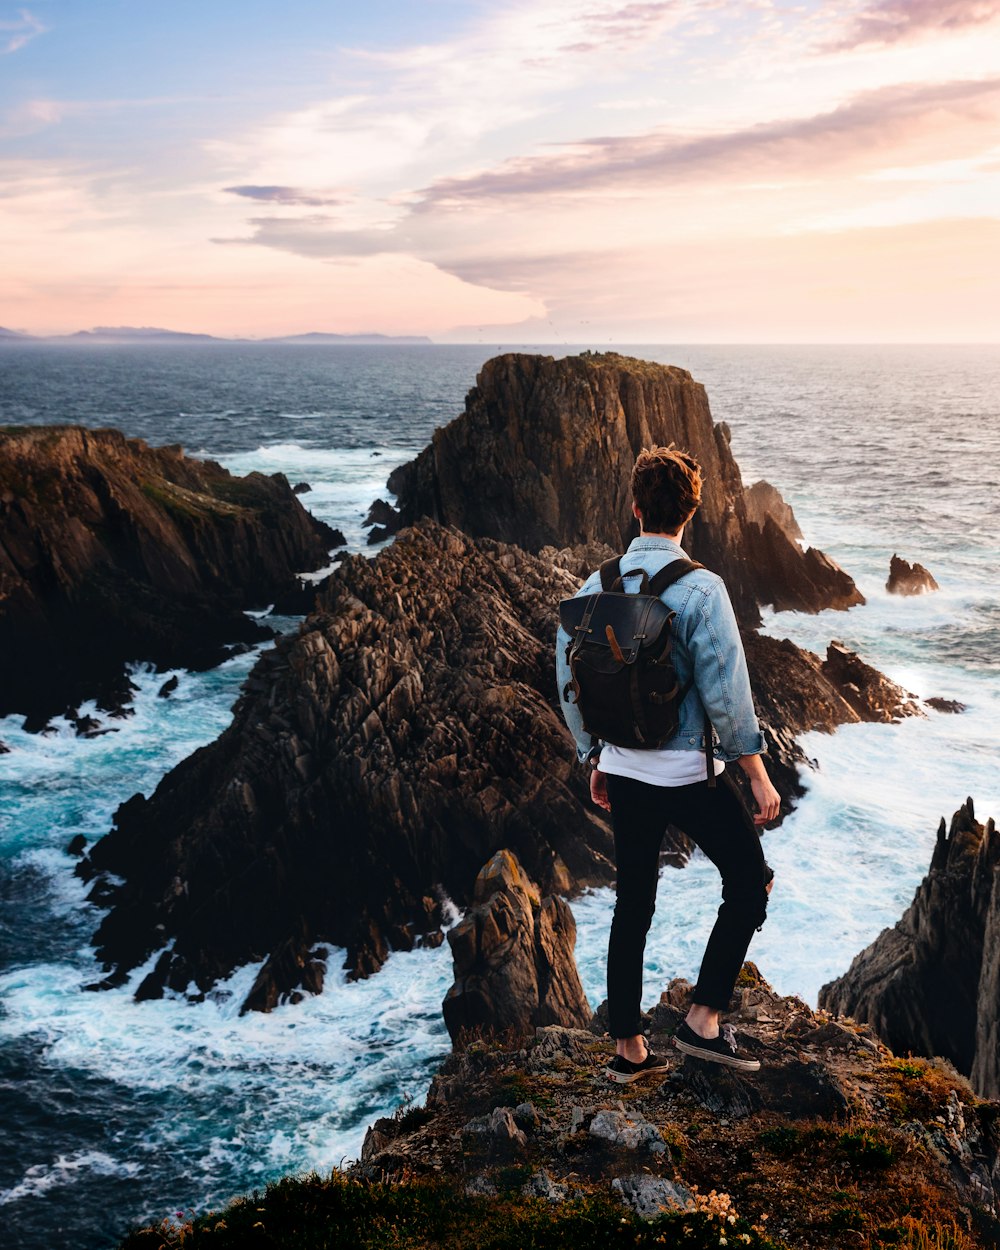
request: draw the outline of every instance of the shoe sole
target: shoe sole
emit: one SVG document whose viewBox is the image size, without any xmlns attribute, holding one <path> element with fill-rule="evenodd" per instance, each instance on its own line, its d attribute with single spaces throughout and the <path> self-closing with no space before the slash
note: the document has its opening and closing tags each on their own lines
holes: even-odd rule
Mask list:
<svg viewBox="0 0 1000 1250">
<path fill-rule="evenodd" d="M 735 1057 L 727 1057 L 716 1052 L 699 1048 L 674 1037 L 673 1041 L 676 1048 L 686 1054 L 709 1062 L 713 1062 L 745 1071 L 758 1071 L 762 1064 L 757 1060 L 742 1060 Z"/>
<path fill-rule="evenodd" d="M 630 1083 L 645 1076 L 656 1075 L 663 1075 L 669 1071 L 669 1066 L 665 1066 L 661 1068 L 651 1068 L 631 1074 L 627 1074 L 616 1072 L 607 1068 L 604 1069 L 604 1075 L 610 1080 L 615 1083 L 624 1084 Z"/>
</svg>

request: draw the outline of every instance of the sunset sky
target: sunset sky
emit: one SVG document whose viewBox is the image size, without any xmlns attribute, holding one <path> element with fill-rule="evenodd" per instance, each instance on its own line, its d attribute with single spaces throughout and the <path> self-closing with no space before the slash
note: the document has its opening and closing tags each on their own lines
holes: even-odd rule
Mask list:
<svg viewBox="0 0 1000 1250">
<path fill-rule="evenodd" d="M 0 0 L 0 325 L 39 334 L 126 324 L 252 337 L 308 331 L 418 333 L 446 342 L 1000 342 L 1000 0 L 841 0 L 837 3 L 585 0 L 198 0 Z"/>
</svg>

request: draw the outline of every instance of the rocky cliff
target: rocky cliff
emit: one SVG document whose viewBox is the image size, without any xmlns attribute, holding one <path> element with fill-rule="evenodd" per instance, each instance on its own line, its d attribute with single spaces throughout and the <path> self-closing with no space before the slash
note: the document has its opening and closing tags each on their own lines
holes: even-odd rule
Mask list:
<svg viewBox="0 0 1000 1250">
<path fill-rule="evenodd" d="M 846 973 L 820 990 L 821 1006 L 869 1022 L 886 1043 L 899 1052 L 945 1056 L 970 1077 L 976 1090 L 985 1097 L 1000 1098 L 1000 838 L 991 819 L 984 825 L 976 821 L 971 797 L 954 815 L 947 831 L 942 818 L 929 870 L 903 917 L 856 956 Z"/>
<path fill-rule="evenodd" d="M 348 555 L 320 591 L 317 608 L 299 629 L 261 657 L 235 707 L 233 722 L 217 741 L 179 764 L 148 799 L 136 794 L 116 812 L 116 828 L 96 844 L 80 870 L 88 876 L 108 869 L 125 883 L 97 887 L 94 897 L 113 906 L 97 933 L 100 952 L 121 977 L 169 939 L 173 942 L 139 991 L 144 996 L 196 982 L 203 990 L 238 965 L 270 955 L 247 1005 L 266 1008 L 294 987 L 316 941 L 346 946 L 352 975 L 364 976 L 380 967 L 390 949 L 442 938 L 442 890 L 461 907 L 470 903 L 479 868 L 501 846 L 510 847 L 545 894 L 612 880 L 610 833 L 587 799 L 587 785 L 554 702 L 553 648 L 558 600 L 578 585 L 573 576 L 522 550 L 428 523 L 403 532 L 373 560 Z"/>
<path fill-rule="evenodd" d="M 678 1055 L 670 1039 L 688 1004 L 689 984 L 672 980 L 643 1024 L 653 1050 L 672 1059 L 669 1073 L 623 1087 L 610 1085 L 600 1072 L 614 1045 L 604 1034 L 604 1004 L 589 1029 L 541 1027 L 511 1045 L 474 1044 L 448 1058 L 432 1081 L 424 1108 L 375 1122 L 352 1174 L 414 1183 L 444 1173 L 468 1193 L 562 1204 L 601 1192 L 622 1202 L 625 1214 L 655 1218 L 666 1212 L 711 1212 L 719 1221 L 716 1245 L 750 1243 L 753 1230 L 775 1239 L 773 1245 L 823 1250 L 856 1246 L 989 1247 L 1000 1232 L 1000 1104 L 982 1102 L 947 1064 L 898 1060 L 865 1026 L 837 1020 L 793 997 L 779 996 L 748 963 L 738 983 L 732 1020 L 763 1068 L 748 1075 Z M 678 1232 L 664 1244 L 688 1244 Z"/>
<path fill-rule="evenodd" d="M 114 429 L 48 426 L 0 428 L 0 714 L 25 713 L 29 730 L 42 728 L 49 717 L 94 696 L 110 710 L 129 696 L 122 666 L 127 659 L 151 660 L 159 667 L 207 668 L 226 657 L 225 643 L 259 641 L 272 635 L 249 620 L 242 610 L 275 602 L 302 612 L 307 606 L 294 573 L 322 567 L 342 537 L 304 510 L 282 474 L 234 477 L 216 463 L 185 456 L 179 446 L 153 448 Z"/>
<path fill-rule="evenodd" d="M 442 939 L 441 891 L 462 908 L 472 902 L 478 869 L 500 847 L 510 847 L 545 895 L 613 881 L 611 834 L 603 814 L 589 800 L 587 779 L 558 710 L 553 651 L 559 599 L 575 592 L 580 577 L 521 549 L 425 520 L 401 532 L 374 560 L 348 555 L 323 585 L 314 614 L 257 661 L 223 736 L 171 770 L 149 799 L 136 794 L 116 812 L 115 828 L 95 845 L 79 869 L 87 878 L 111 872 L 112 882 L 96 881 L 92 898 L 112 907 L 97 933 L 99 951 L 118 981 L 166 943 L 171 944 L 139 989 L 141 997 L 198 983 L 202 991 L 241 963 L 269 957 L 246 1006 L 265 1009 L 300 986 L 316 989 L 319 966 L 309 953 L 319 941 L 345 946 L 351 976 L 365 976 L 379 968 L 390 950 Z M 795 792 L 798 732 L 861 718 L 819 659 L 787 642 L 751 635 L 748 650 L 773 772 L 787 796 Z M 671 830 L 664 851 L 681 861 L 688 847 L 684 836 Z M 868 715 L 883 718 L 886 710 L 876 698 Z"/>
<path fill-rule="evenodd" d="M 909 596 L 932 592 L 939 589 L 938 583 L 929 571 L 922 565 L 916 562 L 911 565 L 894 553 L 890 560 L 889 576 L 886 582 L 886 590 L 890 593 Z"/>
<path fill-rule="evenodd" d="M 676 445 L 696 456 L 706 477 L 702 504 L 684 535 L 688 553 L 724 577 L 740 617 L 748 626 L 759 622 L 758 604 L 809 611 L 864 602 L 851 577 L 815 548 L 801 550 L 776 490 L 763 511 L 757 498 L 748 501 L 724 424 L 714 425 L 704 387 L 685 370 L 606 352 L 562 358 L 512 353 L 487 360 L 468 396 L 464 413 L 434 433 L 432 442 L 415 460 L 393 471 L 387 487 L 398 496 L 398 526 L 427 515 L 476 536 L 490 536 L 537 552 L 542 546 L 566 547 L 597 540 L 621 552 L 639 529 L 632 513 L 629 483 L 634 458 L 643 445 Z M 381 538 L 393 525 L 377 530 Z"/>
</svg>

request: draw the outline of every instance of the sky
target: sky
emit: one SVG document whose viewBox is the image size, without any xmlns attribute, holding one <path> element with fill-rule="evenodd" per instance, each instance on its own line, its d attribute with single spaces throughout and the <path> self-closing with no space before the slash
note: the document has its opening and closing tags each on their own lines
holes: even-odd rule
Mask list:
<svg viewBox="0 0 1000 1250">
<path fill-rule="evenodd" d="M 41 335 L 122 324 L 251 337 L 307 332 L 425 334 L 438 341 L 618 343 L 753 342 L 999 342 L 1000 323 L 1000 0 L 846 0 L 781 4 L 778 0 L 463 0 L 86 0 L 0 1 L 0 325 Z"/>
</svg>

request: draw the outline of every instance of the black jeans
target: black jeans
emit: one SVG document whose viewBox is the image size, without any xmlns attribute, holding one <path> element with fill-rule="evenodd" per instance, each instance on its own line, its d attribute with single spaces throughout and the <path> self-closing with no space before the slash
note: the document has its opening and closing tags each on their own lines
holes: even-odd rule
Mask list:
<svg viewBox="0 0 1000 1250">
<path fill-rule="evenodd" d="M 682 786 L 661 786 L 613 774 L 607 775 L 617 866 L 617 896 L 610 933 L 607 971 L 609 1034 L 616 1039 L 641 1033 L 640 1008 L 645 942 L 655 907 L 661 844 L 668 823 L 684 831 L 719 869 L 722 877 L 722 905 L 707 944 L 692 1001 L 723 1011 L 727 1006 L 755 929 L 764 923 L 767 904 L 766 884 L 772 874 L 765 861 L 758 833 L 732 779 L 724 772 L 711 789 L 705 780 Z"/>
</svg>

